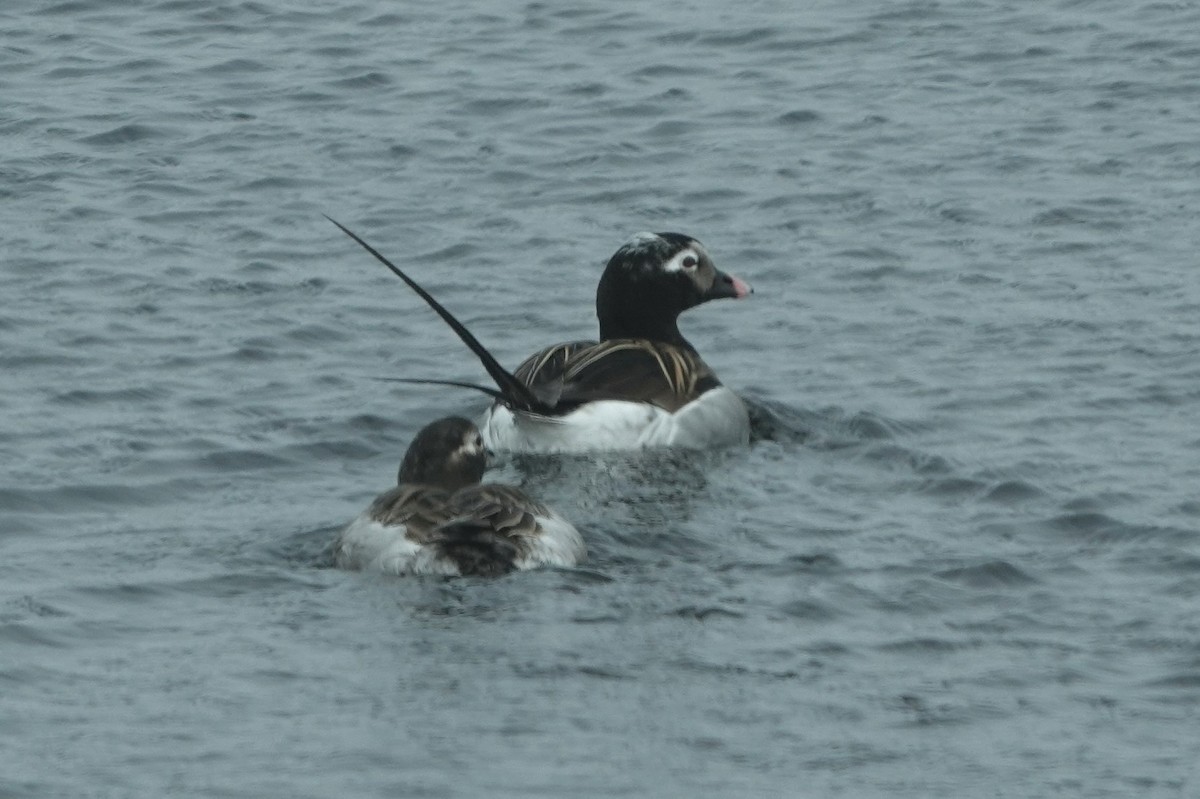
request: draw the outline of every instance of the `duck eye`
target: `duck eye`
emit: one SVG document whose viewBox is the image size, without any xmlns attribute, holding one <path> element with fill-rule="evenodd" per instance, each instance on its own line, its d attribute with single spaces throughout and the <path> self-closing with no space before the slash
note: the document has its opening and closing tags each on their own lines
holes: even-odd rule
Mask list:
<svg viewBox="0 0 1200 799">
<path fill-rule="evenodd" d="M 682 262 L 682 266 L 689 269 L 697 266 L 698 261 L 695 257 L 688 255 Z"/>
<path fill-rule="evenodd" d="M 476 435 L 473 441 L 474 445 L 478 448 L 483 448 L 483 443 L 481 435 Z"/>
</svg>

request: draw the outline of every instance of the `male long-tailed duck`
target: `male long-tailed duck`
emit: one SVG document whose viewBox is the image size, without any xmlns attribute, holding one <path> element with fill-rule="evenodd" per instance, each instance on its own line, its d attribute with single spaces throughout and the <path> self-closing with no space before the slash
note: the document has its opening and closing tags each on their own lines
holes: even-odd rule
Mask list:
<svg viewBox="0 0 1200 799">
<path fill-rule="evenodd" d="M 573 524 L 513 486 L 481 483 L 486 464 L 486 449 L 476 425 L 462 417 L 446 417 L 429 424 L 419 432 L 405 454 L 398 474 L 398 485 L 375 499 L 368 509 L 346 527 L 335 544 L 336 563 L 343 568 L 376 570 L 393 574 L 474 575 L 491 576 L 542 566 L 572 566 L 585 558 L 587 549 Z"/>
<path fill-rule="evenodd" d="M 484 441 L 491 449 L 516 452 L 579 452 L 593 450 L 627 450 L 654 447 L 714 448 L 748 443 L 750 423 L 745 405 L 735 392 L 724 386 L 679 331 L 676 320 L 683 311 L 713 299 L 746 297 L 752 290 L 744 281 L 718 270 L 701 244 L 690 236 L 676 233 L 639 233 L 610 258 L 597 289 L 596 305 L 601 341 L 574 341 L 549 347 L 526 359 L 514 372 L 508 372 L 455 317 L 407 275 L 350 230 L 330 219 L 420 295 L 476 354 L 496 384 L 496 389 L 457 381 L 400 379 L 404 382 L 436 383 L 477 389 L 496 398 L 479 422 Z"/>
</svg>

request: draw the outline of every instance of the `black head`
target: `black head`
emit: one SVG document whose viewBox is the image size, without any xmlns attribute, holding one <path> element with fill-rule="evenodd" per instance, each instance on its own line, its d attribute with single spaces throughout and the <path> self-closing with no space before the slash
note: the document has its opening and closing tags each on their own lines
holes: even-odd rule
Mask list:
<svg viewBox="0 0 1200 799">
<path fill-rule="evenodd" d="M 402 484 L 428 484 L 452 491 L 480 482 L 485 471 L 487 452 L 478 429 L 471 421 L 461 417 L 446 417 L 431 423 L 419 431 L 407 451 L 400 467 L 398 481 Z"/>
<path fill-rule="evenodd" d="M 639 233 L 617 251 L 609 261 L 599 283 L 596 302 L 601 339 L 628 338 L 645 338 L 687 345 L 678 331 L 676 319 L 683 311 L 713 299 L 744 297 L 752 291 L 746 283 L 717 269 L 701 244 L 689 236 L 677 233 Z"/>
</svg>

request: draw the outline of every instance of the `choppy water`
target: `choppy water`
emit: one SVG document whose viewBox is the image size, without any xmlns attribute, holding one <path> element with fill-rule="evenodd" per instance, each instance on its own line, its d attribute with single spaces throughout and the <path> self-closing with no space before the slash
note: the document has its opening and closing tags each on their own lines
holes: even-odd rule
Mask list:
<svg viewBox="0 0 1200 799">
<path fill-rule="evenodd" d="M 17 2 L 0 9 L 0 192 L 3 204 L 0 328 L 0 796 L 904 796 L 1194 796 L 1200 793 L 1200 334 L 1200 222 L 1200 10 L 1191 2 L 658 3 L 557 3 Z M 713 304 L 684 317 L 685 334 L 756 411 L 753 447 L 699 458 L 514 459 L 503 469 L 578 521 L 593 553 L 585 568 L 480 580 L 391 579 L 327 569 L 326 547 L 338 528 L 390 482 L 411 433 L 436 414 L 479 410 L 472 395 L 380 383 L 379 374 L 482 378 L 461 345 L 412 295 L 320 216 L 342 219 L 411 270 L 510 365 L 546 342 L 593 334 L 592 293 L 603 261 L 634 230 L 685 230 L 758 290 L 750 302 Z"/>
</svg>

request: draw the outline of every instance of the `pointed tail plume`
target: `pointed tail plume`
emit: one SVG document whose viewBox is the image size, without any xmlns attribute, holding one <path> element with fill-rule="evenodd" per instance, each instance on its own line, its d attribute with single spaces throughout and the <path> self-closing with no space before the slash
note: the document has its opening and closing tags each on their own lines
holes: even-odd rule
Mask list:
<svg viewBox="0 0 1200 799">
<path fill-rule="evenodd" d="M 543 415 L 553 415 L 554 408 L 537 397 L 532 390 L 504 368 L 464 325 L 425 290 L 389 260 L 353 232 L 326 214 L 326 218 L 399 277 L 427 303 L 450 327 L 478 358 L 497 386 L 498 391 L 475 385 L 453 381 L 421 380 L 394 378 L 398 382 L 404 382 L 451 385 L 476 389 L 502 400 L 515 409 Z"/>
</svg>

